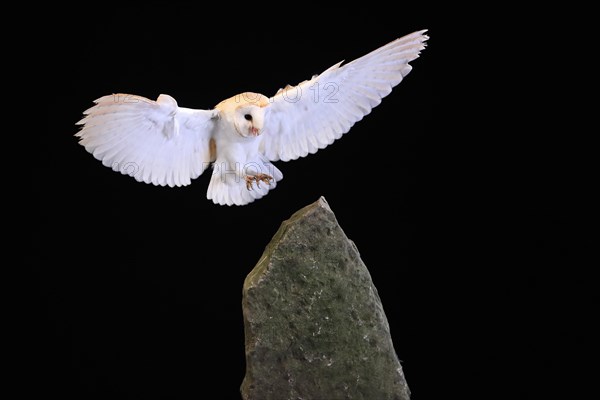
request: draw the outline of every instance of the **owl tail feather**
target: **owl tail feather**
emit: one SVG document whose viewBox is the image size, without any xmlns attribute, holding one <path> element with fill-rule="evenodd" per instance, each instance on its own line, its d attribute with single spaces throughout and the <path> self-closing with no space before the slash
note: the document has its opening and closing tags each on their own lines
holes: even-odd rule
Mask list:
<svg viewBox="0 0 600 400">
<path fill-rule="evenodd" d="M 250 161 L 243 165 L 238 164 L 234 165 L 226 161 L 217 159 L 213 165 L 212 177 L 207 192 L 207 198 L 216 204 L 223 205 L 245 205 L 263 197 L 271 190 L 275 188 L 278 181 L 282 179 L 283 175 L 279 169 L 265 158 L 259 155 L 256 160 Z"/>
</svg>

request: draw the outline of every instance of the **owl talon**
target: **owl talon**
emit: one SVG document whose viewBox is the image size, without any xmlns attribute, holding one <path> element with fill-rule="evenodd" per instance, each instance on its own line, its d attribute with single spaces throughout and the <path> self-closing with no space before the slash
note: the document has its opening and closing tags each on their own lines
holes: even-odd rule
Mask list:
<svg viewBox="0 0 600 400">
<path fill-rule="evenodd" d="M 271 185 L 270 184 L 273 179 L 270 175 L 259 173 L 260 174 L 250 176 L 250 175 L 245 176 L 245 178 L 247 190 L 252 190 L 252 186 L 253 182 L 256 182 L 257 187 L 260 188 L 260 182 L 266 183 L 267 185 Z"/>
<path fill-rule="evenodd" d="M 268 185 L 270 185 L 270 184 L 273 179 L 270 175 L 260 173 L 256 176 L 257 182 L 257 187 L 260 180 Z"/>
<path fill-rule="evenodd" d="M 252 190 L 252 183 L 254 182 L 255 178 L 254 176 L 245 176 L 246 186 L 247 190 Z"/>
</svg>

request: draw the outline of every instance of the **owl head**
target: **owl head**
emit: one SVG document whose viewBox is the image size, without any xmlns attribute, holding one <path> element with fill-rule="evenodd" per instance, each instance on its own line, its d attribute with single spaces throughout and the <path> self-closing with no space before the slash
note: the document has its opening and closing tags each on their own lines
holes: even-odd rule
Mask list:
<svg viewBox="0 0 600 400">
<path fill-rule="evenodd" d="M 269 104 L 269 100 L 266 96 L 256 93 L 247 92 L 239 94 L 220 103 L 216 107 L 233 125 L 238 134 L 244 137 L 255 137 L 261 134 L 264 126 L 264 120 L 266 108 Z"/>
</svg>

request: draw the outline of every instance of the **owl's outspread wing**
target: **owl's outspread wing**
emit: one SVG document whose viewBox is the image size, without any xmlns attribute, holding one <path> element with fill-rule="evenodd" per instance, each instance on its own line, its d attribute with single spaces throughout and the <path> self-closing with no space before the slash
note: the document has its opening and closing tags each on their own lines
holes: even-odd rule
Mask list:
<svg viewBox="0 0 600 400">
<path fill-rule="evenodd" d="M 408 63 L 418 57 L 421 50 L 425 49 L 425 41 L 429 38 L 425 34 L 426 30 L 421 30 L 398 39 L 362 57 L 342 66 L 342 62 L 331 67 L 321 74 L 296 86 L 282 89 L 271 99 L 265 115 L 265 130 L 262 136 L 261 150 L 270 161 L 287 161 L 303 157 L 327 146 L 347 132 L 358 121 L 371 112 L 413 68 Z"/>
<path fill-rule="evenodd" d="M 77 134 L 83 146 L 106 166 L 114 170 L 133 177 L 137 180 L 162 186 L 179 186 L 188 185 L 209 166 L 213 156 L 210 150 L 210 143 L 216 111 L 196 110 L 179 107 L 174 99 L 167 95 L 160 95 L 157 100 L 153 101 L 143 97 L 126 94 L 113 94 L 96 99 L 94 106 L 84 112 L 85 117 L 77 123 L 83 127 Z"/>
</svg>

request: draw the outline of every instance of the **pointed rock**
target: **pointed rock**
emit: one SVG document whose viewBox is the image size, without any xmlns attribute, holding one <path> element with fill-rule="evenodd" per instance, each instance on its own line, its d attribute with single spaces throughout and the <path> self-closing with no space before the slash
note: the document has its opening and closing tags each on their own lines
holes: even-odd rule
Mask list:
<svg viewBox="0 0 600 400">
<path fill-rule="evenodd" d="M 298 211 L 288 220 L 284 222 L 267 247 L 259 262 L 246 278 L 243 289 L 243 311 L 245 331 L 246 374 L 241 387 L 242 399 L 247 400 L 336 400 L 340 399 L 367 400 L 409 400 L 409 390 L 391 340 L 388 323 L 377 291 L 354 243 L 346 237 L 325 199 L 321 197 L 318 201 Z"/>
</svg>

